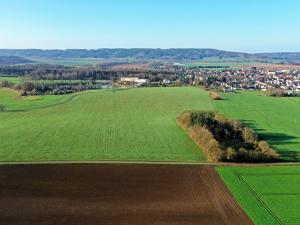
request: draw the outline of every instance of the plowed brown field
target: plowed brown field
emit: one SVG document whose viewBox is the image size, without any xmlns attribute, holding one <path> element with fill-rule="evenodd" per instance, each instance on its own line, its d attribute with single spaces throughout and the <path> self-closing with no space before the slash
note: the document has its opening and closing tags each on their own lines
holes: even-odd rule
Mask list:
<svg viewBox="0 0 300 225">
<path fill-rule="evenodd" d="M 206 166 L 156 165 L 127 165 L 105 164 L 62 164 L 58 165 L 22 165 L 0 166 L 0 224 L 11 225 L 49 225 L 136 225 L 219 225 L 226 224 L 231 225 L 240 224 L 245 225 L 252 224 L 247 216 L 235 201 L 213 168 Z"/>
</svg>

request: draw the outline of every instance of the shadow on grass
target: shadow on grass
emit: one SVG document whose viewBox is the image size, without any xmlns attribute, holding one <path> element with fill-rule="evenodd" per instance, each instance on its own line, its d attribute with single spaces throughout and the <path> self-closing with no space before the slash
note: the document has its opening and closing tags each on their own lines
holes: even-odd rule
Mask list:
<svg viewBox="0 0 300 225">
<path fill-rule="evenodd" d="M 279 133 L 270 132 L 266 132 L 266 130 L 258 127 L 258 125 L 252 120 L 240 120 L 243 124 L 247 126 L 252 128 L 258 134 L 259 138 L 268 142 L 274 150 L 279 153 L 283 162 L 300 162 L 300 151 L 296 151 L 289 149 L 286 148 L 285 145 L 299 145 L 299 149 L 300 147 L 300 143 L 298 140 L 299 137 L 293 136 L 278 132 Z"/>
</svg>

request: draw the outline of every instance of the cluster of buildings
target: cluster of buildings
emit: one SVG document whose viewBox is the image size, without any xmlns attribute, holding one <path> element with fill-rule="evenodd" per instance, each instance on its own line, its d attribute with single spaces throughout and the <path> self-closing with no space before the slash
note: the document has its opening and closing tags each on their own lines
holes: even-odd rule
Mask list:
<svg viewBox="0 0 300 225">
<path fill-rule="evenodd" d="M 129 85 L 140 86 L 145 85 L 149 83 L 149 80 L 147 79 L 141 79 L 137 77 L 121 77 L 120 80 L 120 84 Z"/>
<path fill-rule="evenodd" d="M 250 69 L 229 70 L 217 71 L 210 71 L 208 70 L 200 71 L 193 75 L 195 77 L 193 82 L 197 83 L 201 83 L 207 86 L 212 86 L 217 88 L 221 88 L 224 92 L 239 90 L 266 90 L 269 88 L 279 88 L 291 93 L 292 92 L 300 92 L 300 70 L 273 70 L 252 68 Z"/>
<path fill-rule="evenodd" d="M 288 94 L 300 92 L 300 70 L 284 70 L 252 67 L 252 68 L 231 69 L 227 68 L 222 70 L 214 70 L 199 68 L 193 68 L 175 64 L 158 64 L 150 70 L 161 74 L 158 84 L 167 86 L 176 84 L 180 77 L 180 84 L 187 84 L 196 85 L 198 84 L 210 87 L 221 89 L 226 92 L 231 92 L 237 90 L 260 90 L 264 91 L 270 88 L 278 88 L 282 89 Z M 126 85 L 145 86 L 150 85 L 154 82 L 149 79 L 142 79 L 138 76 L 134 77 L 120 77 L 120 83 Z"/>
</svg>

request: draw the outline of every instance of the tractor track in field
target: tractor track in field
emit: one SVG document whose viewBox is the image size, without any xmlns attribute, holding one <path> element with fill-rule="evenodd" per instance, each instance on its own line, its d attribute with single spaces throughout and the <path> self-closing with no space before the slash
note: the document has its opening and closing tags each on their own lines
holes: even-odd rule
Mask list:
<svg viewBox="0 0 300 225">
<path fill-rule="evenodd" d="M 79 94 L 74 94 L 70 96 L 67 95 L 62 98 L 62 100 L 67 99 L 64 101 L 59 101 L 55 103 L 42 106 L 38 106 L 30 108 L 24 109 L 10 110 L 6 110 L 1 113 L 7 113 L 16 112 L 14 113 L 21 112 L 26 112 L 34 110 L 39 109 L 47 108 L 59 105 L 65 104 L 73 100 L 74 98 L 82 95 L 90 94 L 92 93 L 77 93 Z M 67 98 L 68 97 L 70 98 Z"/>
<path fill-rule="evenodd" d="M 251 186 L 235 168 L 234 171 L 235 174 L 238 178 L 245 186 L 257 200 L 259 203 L 267 212 L 278 224 L 283 225 L 284 225 L 283 221 L 276 215 L 270 207 L 265 203 L 262 195 L 260 195 L 257 193 L 255 191 Z"/>
<path fill-rule="evenodd" d="M 59 101 L 55 103 L 42 106 L 38 106 L 25 109 L 7 110 L 6 110 L 1 113 L 18 112 L 26 112 L 38 109 L 48 108 L 59 105 L 65 104 L 70 102 L 75 98 L 79 96 L 89 95 L 90 94 L 94 94 L 99 91 L 107 91 L 116 92 L 131 89 L 129 88 L 124 88 L 120 89 L 100 89 L 94 92 L 79 92 L 72 94 L 68 95 L 67 93 L 61 100 L 67 99 L 64 101 Z"/>
</svg>

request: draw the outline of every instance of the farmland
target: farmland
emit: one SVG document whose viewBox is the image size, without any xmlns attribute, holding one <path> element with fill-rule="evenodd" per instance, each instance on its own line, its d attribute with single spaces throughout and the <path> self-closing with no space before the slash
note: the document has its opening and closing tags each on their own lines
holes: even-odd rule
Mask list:
<svg viewBox="0 0 300 225">
<path fill-rule="evenodd" d="M 300 223 L 299 219 L 300 205 L 300 182 L 299 184 L 300 176 L 300 166 L 278 166 L 274 167 L 221 167 L 217 169 L 238 202 L 247 213 L 256 225 L 269 225 L 280 224 L 295 225 Z"/>
<path fill-rule="evenodd" d="M 286 98 L 275 98 L 264 96 L 262 92 L 239 92 L 237 93 L 221 93 L 225 100 L 221 101 L 214 101 L 214 105 L 217 110 L 230 118 L 234 118 L 240 120 L 249 126 L 255 129 L 260 136 L 262 138 L 269 142 L 276 151 L 281 154 L 284 160 L 299 162 L 300 160 L 300 132 L 299 128 L 300 120 L 300 106 L 299 108 L 300 98 L 296 97 Z"/>
<path fill-rule="evenodd" d="M 85 92 L 61 104 L 24 111 L 0 113 L 0 161 L 37 161 L 60 160 L 130 160 L 153 161 L 205 161 L 204 155 L 181 128 L 176 123 L 176 116 L 184 110 L 193 109 L 212 109 L 212 105 L 206 92 L 198 88 L 185 87 L 187 88 L 146 88 L 122 90 L 103 90 L 91 92 Z M 20 109 L 26 105 L 27 98 L 21 99 L 9 98 L 8 103 L 8 109 Z M 37 104 L 45 104 L 49 102 L 66 101 L 60 96 L 46 96 L 41 100 L 36 100 Z"/>
<path fill-rule="evenodd" d="M 42 58 L 40 57 L 36 58 L 32 57 L 34 58 L 29 58 L 34 61 L 36 62 L 34 63 L 45 64 L 61 65 L 68 66 L 77 66 L 92 65 L 97 64 L 101 62 L 101 59 L 93 58 L 53 58 L 55 59 L 49 58 Z"/>
<path fill-rule="evenodd" d="M 21 83 L 22 79 L 19 77 L 8 76 L 2 75 L 0 73 L 0 81 L 7 81 L 12 83 L 17 84 Z"/>
<path fill-rule="evenodd" d="M 156 165 L 95 164 L 58 164 L 54 165 L 30 165 L 0 166 L 1 187 L 0 206 L 0 216 L 1 224 L 11 225 L 28 224 L 51 225 L 80 224 L 131 225 L 156 225 L 161 224 L 184 225 L 220 225 L 252 225 L 251 221 L 230 194 L 214 169 L 208 166 Z"/>
<path fill-rule="evenodd" d="M 58 95 L 36 96 L 20 96 L 20 92 L 7 88 L 0 88 L 0 104 L 4 105 L 6 111 L 25 111 L 30 109 L 34 109 L 51 106 L 69 101 L 74 95 Z"/>
</svg>

